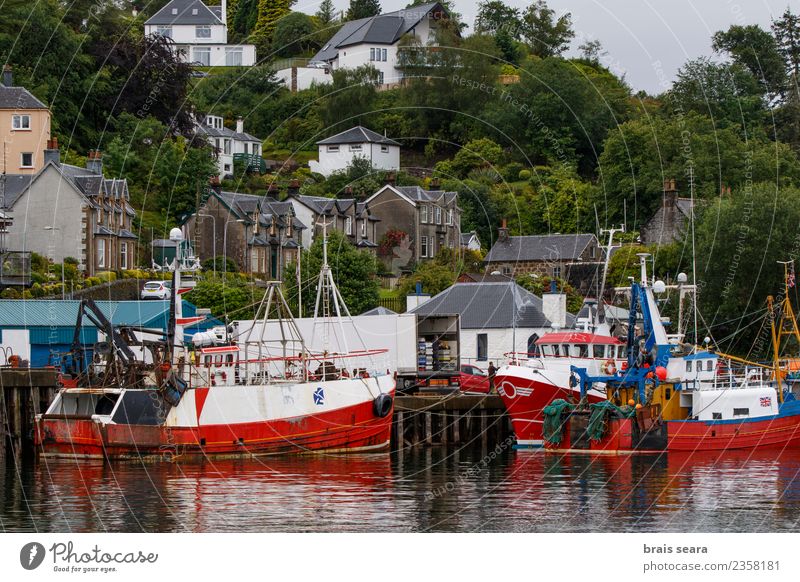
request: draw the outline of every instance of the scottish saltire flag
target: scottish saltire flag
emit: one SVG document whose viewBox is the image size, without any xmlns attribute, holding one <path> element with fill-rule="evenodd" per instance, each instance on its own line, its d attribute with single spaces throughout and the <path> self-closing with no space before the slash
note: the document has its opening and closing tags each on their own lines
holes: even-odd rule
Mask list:
<svg viewBox="0 0 800 582">
<path fill-rule="evenodd" d="M 323 405 L 324 403 L 324 391 L 322 387 L 318 387 L 313 394 L 314 402 L 317 405 Z"/>
</svg>

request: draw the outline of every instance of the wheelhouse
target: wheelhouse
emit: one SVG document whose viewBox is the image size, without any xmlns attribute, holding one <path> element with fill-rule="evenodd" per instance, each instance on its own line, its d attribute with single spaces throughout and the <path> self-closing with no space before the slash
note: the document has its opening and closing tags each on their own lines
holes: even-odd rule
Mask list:
<svg viewBox="0 0 800 582">
<path fill-rule="evenodd" d="M 579 332 L 565 332 L 545 335 L 535 343 L 534 352 L 529 356 L 536 357 L 577 358 L 605 360 L 610 359 L 626 359 L 626 344 L 615 337 Z"/>
</svg>

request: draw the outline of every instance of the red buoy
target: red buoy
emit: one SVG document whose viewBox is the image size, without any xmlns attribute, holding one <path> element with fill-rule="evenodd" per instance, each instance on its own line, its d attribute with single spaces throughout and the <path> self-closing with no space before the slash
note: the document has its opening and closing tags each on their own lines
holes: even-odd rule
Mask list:
<svg viewBox="0 0 800 582">
<path fill-rule="evenodd" d="M 665 381 L 667 377 L 667 370 L 665 367 L 661 366 L 657 366 L 655 371 L 656 373 L 657 378 L 661 381 Z"/>
</svg>

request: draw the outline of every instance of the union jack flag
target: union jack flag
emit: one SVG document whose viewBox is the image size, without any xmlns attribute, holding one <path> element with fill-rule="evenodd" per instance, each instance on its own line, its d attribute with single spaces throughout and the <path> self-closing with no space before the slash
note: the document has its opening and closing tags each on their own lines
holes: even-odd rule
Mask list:
<svg viewBox="0 0 800 582">
<path fill-rule="evenodd" d="M 760 403 L 761 407 L 770 407 L 771 405 L 771 397 L 761 397 L 760 399 Z"/>
</svg>

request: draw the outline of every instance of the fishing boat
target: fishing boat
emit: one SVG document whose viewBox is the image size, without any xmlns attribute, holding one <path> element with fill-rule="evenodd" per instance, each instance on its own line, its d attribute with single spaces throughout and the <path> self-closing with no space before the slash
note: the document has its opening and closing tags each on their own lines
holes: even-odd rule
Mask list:
<svg viewBox="0 0 800 582">
<path fill-rule="evenodd" d="M 572 366 L 571 384 L 579 389 L 581 397 L 577 404 L 560 399 L 550 403 L 544 410 L 543 436 L 546 450 L 564 452 L 627 453 L 635 452 L 654 453 L 669 451 L 692 452 L 796 447 L 800 444 L 800 402 L 781 379 L 782 375 L 778 368 L 702 351 L 677 357 L 659 329 L 646 329 L 643 337 L 635 338 L 634 326 L 629 326 L 628 346 L 641 345 L 640 354 L 629 348 L 626 365 L 616 373 L 596 375 L 586 367 Z M 631 283 L 631 318 L 637 310 L 656 314 L 651 286 L 647 284 L 645 261 L 642 257 L 642 283 Z M 587 396 L 598 384 L 604 387 L 608 400 L 592 403 Z M 778 354 L 777 333 L 773 320 L 773 342 Z"/>
<path fill-rule="evenodd" d="M 346 353 L 311 352 L 301 335 L 278 282 L 269 282 L 256 311 L 256 320 L 277 325 L 277 334 L 266 334 L 267 325 L 252 328 L 241 338 L 230 328 L 184 337 L 183 327 L 197 321 L 182 317 L 180 292 L 171 301 L 169 326 L 165 335 L 154 339 L 141 330 L 117 330 L 88 300 L 81 304 L 72 351 L 73 373 L 45 413 L 36 416 L 35 440 L 41 456 L 98 459 L 173 459 L 186 456 L 225 457 L 279 453 L 342 452 L 385 449 L 389 444 L 395 382 L 384 366 L 375 362 L 386 350 L 363 350 Z M 336 317 L 349 317 L 325 258 L 318 285 L 317 306 L 336 306 Z M 169 237 L 177 242 L 179 251 L 172 268 L 173 289 L 181 290 L 181 271 L 196 269 L 198 263 L 179 229 L 173 229 Z M 104 333 L 106 341 L 86 349 L 78 340 L 85 316 Z M 321 320 L 332 319 L 330 312 L 319 314 Z"/>
</svg>

